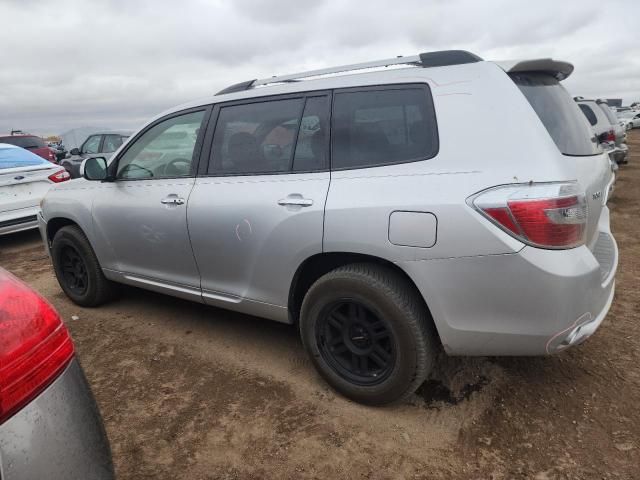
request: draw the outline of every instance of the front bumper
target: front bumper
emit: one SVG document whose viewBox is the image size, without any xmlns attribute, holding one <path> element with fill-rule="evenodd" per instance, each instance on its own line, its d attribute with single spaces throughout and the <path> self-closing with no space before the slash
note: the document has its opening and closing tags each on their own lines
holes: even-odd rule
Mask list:
<svg viewBox="0 0 640 480">
<path fill-rule="evenodd" d="M 586 246 L 568 250 L 545 250 L 526 246 L 519 253 L 435 260 L 400 262 L 399 266 L 413 279 L 429 307 L 446 353 L 454 355 L 542 355 L 554 353 L 581 342 L 594 333 L 608 312 L 614 293 L 614 280 L 618 259 L 618 250 L 611 233 L 602 231 L 592 251 Z"/>
<path fill-rule="evenodd" d="M 97 407 L 81 368 L 75 358 L 60 376 L 35 399 L 0 426 L 0 476 L 5 480 L 59 479 L 112 480 L 114 475 L 109 445 Z"/>
</svg>

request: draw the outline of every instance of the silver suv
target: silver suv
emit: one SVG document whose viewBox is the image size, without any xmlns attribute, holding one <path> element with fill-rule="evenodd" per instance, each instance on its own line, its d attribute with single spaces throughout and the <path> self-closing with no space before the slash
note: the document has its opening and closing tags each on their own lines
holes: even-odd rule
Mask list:
<svg viewBox="0 0 640 480">
<path fill-rule="evenodd" d="M 576 103 L 559 83 L 573 71 L 572 64 L 546 59 L 495 63 L 462 51 L 445 51 L 244 82 L 233 86 L 212 97 L 164 112 L 136 133 L 110 158 L 85 159 L 82 180 L 52 189 L 43 202 L 40 228 L 63 291 L 80 306 L 98 306 L 114 295 L 117 283 L 131 285 L 298 326 L 304 345 L 321 375 L 339 392 L 362 403 L 383 404 L 407 397 L 427 378 L 441 345 L 449 355 L 546 355 L 580 343 L 596 331 L 611 305 L 618 254 L 609 227 L 608 194 L 613 178 L 607 154 L 601 151 Z"/>
</svg>

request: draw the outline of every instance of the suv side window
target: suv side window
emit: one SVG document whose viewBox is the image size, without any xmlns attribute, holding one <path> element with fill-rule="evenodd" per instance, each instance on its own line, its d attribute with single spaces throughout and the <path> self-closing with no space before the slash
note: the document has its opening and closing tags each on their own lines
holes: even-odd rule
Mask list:
<svg viewBox="0 0 640 480">
<path fill-rule="evenodd" d="M 109 134 L 104 136 L 102 151 L 104 153 L 110 153 L 114 152 L 121 146 L 123 142 L 123 138 L 126 138 L 119 135 Z"/>
<path fill-rule="evenodd" d="M 591 126 L 593 126 L 597 124 L 597 118 L 595 114 L 591 108 L 587 105 L 579 103 L 578 105 L 581 110 L 589 122 Z"/>
<path fill-rule="evenodd" d="M 101 137 L 101 135 L 93 135 L 88 138 L 83 145 L 81 149 L 81 153 L 85 154 L 94 154 L 99 153 L 99 148 Z"/>
<path fill-rule="evenodd" d="M 435 156 L 438 150 L 438 141 L 435 114 L 428 86 L 403 86 L 377 87 L 354 91 L 337 92 L 334 97 L 332 128 L 332 169 L 345 169 L 377 166 L 407 162 L 431 158 Z"/>
<path fill-rule="evenodd" d="M 328 168 L 328 129 L 329 131 L 328 119 L 330 107 L 329 96 L 307 97 L 305 107 L 300 126 L 297 140 L 293 164 L 293 169 L 298 172 L 323 170 Z"/>
<path fill-rule="evenodd" d="M 273 100 L 244 104 L 224 106 L 220 109 L 213 140 L 212 157 L 208 169 L 209 174 L 243 175 L 250 174 L 266 174 L 290 171 L 304 103 L 304 97 L 294 99 Z"/>
<path fill-rule="evenodd" d="M 134 141 L 119 159 L 117 167 L 116 178 L 121 179 L 170 178 L 186 176 L 190 174 L 196 143 L 205 114 L 204 110 L 167 118 L 149 129 Z"/>
</svg>

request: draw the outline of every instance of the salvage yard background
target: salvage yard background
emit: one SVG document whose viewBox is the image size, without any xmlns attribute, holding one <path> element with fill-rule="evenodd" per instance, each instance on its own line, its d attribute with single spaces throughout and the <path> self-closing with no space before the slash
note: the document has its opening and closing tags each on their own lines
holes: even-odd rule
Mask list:
<svg viewBox="0 0 640 480">
<path fill-rule="evenodd" d="M 640 130 L 629 132 L 630 162 L 619 170 L 615 193 L 610 201 L 612 228 L 620 249 L 617 291 L 611 311 L 597 334 L 581 346 L 550 358 L 449 358 L 409 403 L 376 409 L 355 404 L 331 392 L 306 359 L 295 328 L 130 288 L 119 300 L 99 309 L 83 309 L 72 304 L 59 288 L 36 231 L 0 238 L 0 264 L 33 286 L 55 305 L 72 331 L 78 354 L 102 411 L 119 479 L 365 478 L 370 479 L 396 478 L 557 478 L 640 479 Z"/>
</svg>

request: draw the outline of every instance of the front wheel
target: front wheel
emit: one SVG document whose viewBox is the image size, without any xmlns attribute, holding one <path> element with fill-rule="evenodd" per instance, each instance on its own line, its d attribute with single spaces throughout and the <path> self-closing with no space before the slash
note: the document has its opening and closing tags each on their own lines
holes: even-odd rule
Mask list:
<svg viewBox="0 0 640 480">
<path fill-rule="evenodd" d="M 319 373 L 334 389 L 351 399 L 365 404 L 380 405 L 402 400 L 415 391 L 426 378 L 434 363 L 436 350 L 435 334 L 427 308 L 413 286 L 396 271 L 373 264 L 352 264 L 329 272 L 314 283 L 304 298 L 300 320 L 300 331 L 303 343 Z"/>
<path fill-rule="evenodd" d="M 75 303 L 84 307 L 94 307 L 106 302 L 114 296 L 117 291 L 117 285 L 107 280 L 103 273 L 96 256 L 89 242 L 83 232 L 76 226 L 69 225 L 61 228 L 55 235 L 51 247 L 51 255 L 56 277 L 63 291 Z"/>
</svg>

